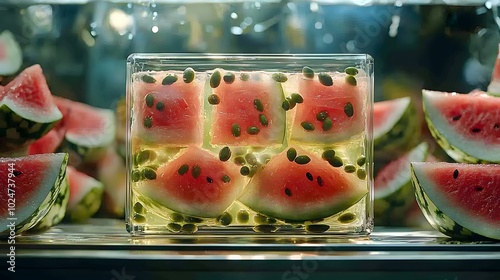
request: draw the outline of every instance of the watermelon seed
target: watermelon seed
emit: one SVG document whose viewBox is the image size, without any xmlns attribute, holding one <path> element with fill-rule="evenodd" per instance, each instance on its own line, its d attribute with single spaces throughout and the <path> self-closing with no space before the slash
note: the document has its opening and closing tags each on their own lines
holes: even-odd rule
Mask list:
<svg viewBox="0 0 500 280">
<path fill-rule="evenodd" d="M 223 80 L 228 84 L 229 84 L 233 83 L 235 79 L 235 75 L 232 73 L 227 73 L 223 76 Z"/>
<path fill-rule="evenodd" d="M 310 79 L 314 78 L 315 73 L 314 73 L 313 69 L 307 66 L 304 66 L 302 69 L 302 73 L 305 77 Z"/>
<path fill-rule="evenodd" d="M 146 118 L 145 116 L 144 123 L 144 127 L 149 129 L 150 128 L 152 127 L 152 118 L 151 116 L 147 116 Z"/>
<path fill-rule="evenodd" d="M 322 233 L 330 229 L 330 226 L 325 224 L 315 224 L 313 225 L 307 225 L 305 228 L 306 231 L 313 233 Z"/>
<path fill-rule="evenodd" d="M 264 110 L 263 104 L 261 100 L 259 99 L 254 99 L 253 104 L 254 104 L 254 108 L 260 112 L 263 112 Z"/>
<path fill-rule="evenodd" d="M 190 223 L 199 223 L 203 222 L 203 219 L 196 217 L 189 216 L 185 216 L 183 220 L 185 221 L 183 222 Z"/>
<path fill-rule="evenodd" d="M 142 179 L 141 172 L 138 170 L 134 170 L 132 171 L 132 175 L 131 177 L 133 178 L 131 178 L 133 182 L 137 182 L 141 180 Z"/>
<path fill-rule="evenodd" d="M 184 216 L 182 214 L 175 212 L 174 212 L 169 215 L 170 220 L 174 222 L 180 222 L 184 220 Z"/>
<path fill-rule="evenodd" d="M 213 183 L 213 179 L 209 177 L 206 177 L 207 182 L 209 183 Z"/>
<path fill-rule="evenodd" d="M 300 104 L 303 103 L 303 98 L 300 94 L 296 93 L 292 93 L 291 96 L 291 100 L 292 100 L 296 103 Z"/>
<path fill-rule="evenodd" d="M 349 212 L 342 214 L 338 219 L 339 222 L 344 223 L 349 223 L 353 222 L 356 218 L 355 214 L 350 212 Z"/>
<path fill-rule="evenodd" d="M 357 159 L 357 165 L 359 166 L 363 166 L 366 162 L 366 157 L 362 156 L 361 156 Z"/>
<path fill-rule="evenodd" d="M 141 78 L 143 82 L 148 83 L 155 83 L 156 81 L 157 80 L 152 77 L 148 75 L 143 75 Z"/>
<path fill-rule="evenodd" d="M 183 164 L 178 170 L 178 174 L 182 176 L 183 175 L 187 173 L 189 169 L 189 168 L 188 164 Z"/>
<path fill-rule="evenodd" d="M 194 179 L 195 177 L 195 179 L 199 177 L 201 173 L 201 167 L 197 166 L 199 165 L 194 165 L 191 172 L 193 177 Z"/>
<path fill-rule="evenodd" d="M 245 159 L 241 156 L 238 156 L 234 158 L 234 160 L 235 164 L 240 165 L 245 165 L 246 163 Z"/>
<path fill-rule="evenodd" d="M 145 217 L 141 215 L 136 213 L 135 215 L 134 213 L 134 221 L 138 223 L 142 223 L 146 222 L 146 218 Z"/>
<path fill-rule="evenodd" d="M 149 168 L 144 168 L 142 172 L 143 172 L 143 177 L 149 180 L 153 180 L 156 179 L 156 173 L 153 169 Z"/>
<path fill-rule="evenodd" d="M 158 102 L 156 105 L 156 109 L 161 112 L 164 110 L 165 106 L 163 102 Z"/>
<path fill-rule="evenodd" d="M 136 202 L 133 207 L 134 211 L 137 213 L 141 214 L 145 214 L 146 211 L 145 210 L 143 206 L 140 202 Z"/>
<path fill-rule="evenodd" d="M 331 159 L 332 161 L 335 156 L 335 151 L 333 150 L 325 150 L 322 154 L 322 158 L 329 161 L 330 161 Z"/>
<path fill-rule="evenodd" d="M 453 178 L 456 179 L 458 178 L 459 172 L 456 168 L 453 173 Z"/>
<path fill-rule="evenodd" d="M 209 104 L 214 105 L 216 105 L 220 103 L 220 98 L 215 94 L 211 94 L 208 98 L 208 100 Z"/>
<path fill-rule="evenodd" d="M 496 123 L 494 126 L 494 129 L 499 129 L 500 128 L 500 124 Z"/>
<path fill-rule="evenodd" d="M 266 216 L 261 214 L 256 214 L 254 217 L 254 222 L 258 224 L 273 224 L 277 222 L 276 219 L 269 217 Z"/>
<path fill-rule="evenodd" d="M 219 71 L 217 69 L 212 75 L 210 79 L 210 84 L 211 88 L 217 88 L 219 86 L 221 79 L 221 75 Z"/>
<path fill-rule="evenodd" d="M 169 223 L 167 226 L 167 228 L 171 231 L 176 233 L 180 231 L 182 227 L 180 224 L 174 223 Z"/>
<path fill-rule="evenodd" d="M 356 171 L 356 167 L 354 165 L 350 164 L 346 164 L 344 168 L 345 172 L 348 173 L 352 173 Z"/>
<path fill-rule="evenodd" d="M 283 73 L 274 73 L 272 76 L 273 80 L 277 81 L 275 82 L 283 83 L 287 81 L 288 80 L 287 76 Z"/>
<path fill-rule="evenodd" d="M 292 193 L 290 189 L 289 188 L 285 188 L 285 190 L 284 191 L 287 196 L 291 197 L 292 195 Z"/>
<path fill-rule="evenodd" d="M 345 72 L 346 74 L 354 76 L 358 74 L 358 69 L 354 67 L 347 67 L 345 70 Z"/>
<path fill-rule="evenodd" d="M 331 119 L 328 116 L 323 122 L 322 127 L 323 131 L 327 131 L 331 129 L 333 127 L 333 123 Z"/>
<path fill-rule="evenodd" d="M 224 183 L 226 183 L 230 182 L 231 179 L 230 178 L 228 175 L 223 175 L 221 179 Z"/>
<path fill-rule="evenodd" d="M 286 111 L 288 111 L 290 108 L 290 104 L 288 100 L 284 100 L 282 103 L 282 108 Z"/>
<path fill-rule="evenodd" d="M 345 113 L 348 118 L 349 116 L 349 118 L 353 116 L 354 112 L 354 110 L 353 105 L 349 102 L 347 102 L 344 107 L 344 113 Z"/>
<path fill-rule="evenodd" d="M 247 133 L 251 135 L 255 135 L 259 133 L 260 131 L 260 129 L 259 128 L 254 126 L 251 126 L 247 128 Z"/>
<path fill-rule="evenodd" d="M 227 147 L 222 148 L 219 153 L 219 158 L 221 161 L 225 161 L 229 160 L 231 156 L 231 152 L 230 148 L 226 146 Z"/>
<path fill-rule="evenodd" d="M 479 191 L 483 191 L 483 187 L 478 186 L 474 188 L 476 189 L 474 190 Z"/>
<path fill-rule="evenodd" d="M 311 159 L 307 156 L 305 155 L 301 155 L 303 156 L 298 156 L 295 158 L 295 162 L 298 164 L 305 164 L 309 163 Z"/>
<path fill-rule="evenodd" d="M 263 233 L 272 233 L 277 231 L 278 229 L 278 227 L 271 225 L 259 225 L 257 226 L 256 226 L 252 229 L 256 232 Z"/>
<path fill-rule="evenodd" d="M 258 163 L 257 159 L 255 155 L 251 153 L 250 153 L 246 155 L 245 154 L 245 159 L 248 164 L 252 165 L 256 165 Z"/>
<path fill-rule="evenodd" d="M 287 96 L 286 101 L 288 101 L 289 107 L 289 109 L 293 109 L 296 105 L 296 103 L 292 98 L 288 97 Z"/>
<path fill-rule="evenodd" d="M 269 123 L 268 124 L 268 120 L 267 118 L 264 114 L 260 114 L 259 116 L 259 120 L 262 125 L 266 127 L 267 127 Z"/>
<path fill-rule="evenodd" d="M 307 172 L 306 175 L 307 179 L 311 181 L 315 180 L 314 179 L 314 178 L 310 172 Z"/>
<path fill-rule="evenodd" d="M 481 129 L 479 128 L 472 128 L 471 131 L 472 133 L 476 133 L 481 132 Z"/>
<path fill-rule="evenodd" d="M 294 161 L 297 156 L 297 152 L 296 149 L 292 148 L 289 148 L 287 152 L 287 156 L 288 160 L 292 162 L 293 161 Z"/>
<path fill-rule="evenodd" d="M 353 86 L 356 86 L 357 85 L 357 81 L 355 77 L 350 75 L 348 76 L 346 76 L 345 81 L 349 84 Z"/>
<path fill-rule="evenodd" d="M 15 177 L 19 176 L 20 175 L 24 173 L 18 170 L 14 170 L 13 173 Z"/>
<path fill-rule="evenodd" d="M 170 74 L 166 76 L 162 81 L 162 85 L 171 85 L 177 81 L 178 79 L 178 77 L 174 74 L 175 75 Z"/>
<path fill-rule="evenodd" d="M 312 123 L 308 122 L 302 122 L 301 125 L 306 131 L 314 131 L 315 129 L 314 125 Z"/>
<path fill-rule="evenodd" d="M 453 121 L 458 121 L 461 117 L 463 115 L 457 115 L 453 117 L 452 118 Z"/>
<path fill-rule="evenodd" d="M 363 169 L 358 169 L 356 173 L 358 177 L 358 178 L 362 180 L 366 178 L 366 174 L 367 175 L 365 170 Z"/>
<path fill-rule="evenodd" d="M 250 174 L 250 170 L 249 167 L 245 166 L 244 166 L 240 168 L 240 174 L 244 176 L 246 176 Z"/>
<path fill-rule="evenodd" d="M 343 165 L 343 160 L 338 156 L 334 156 L 333 158 L 329 159 L 328 160 L 329 164 L 333 166 L 334 167 L 342 167 Z"/>
<path fill-rule="evenodd" d="M 195 73 L 193 69 L 189 67 L 185 69 L 183 73 L 183 80 L 185 83 L 189 83 L 193 81 L 195 76 Z"/>
<path fill-rule="evenodd" d="M 250 77 L 249 74 L 245 73 L 241 73 L 240 78 L 242 81 L 246 81 L 249 80 Z"/>
<path fill-rule="evenodd" d="M 247 223 L 249 220 L 249 215 L 248 211 L 244 210 L 240 210 L 237 214 L 237 216 L 236 218 L 238 222 L 243 223 Z"/>
<path fill-rule="evenodd" d="M 317 182 L 319 186 L 323 186 L 323 181 L 321 177 L 322 176 L 317 176 Z"/>
<path fill-rule="evenodd" d="M 321 84 L 325 86 L 331 86 L 333 85 L 333 81 L 330 75 L 329 75 L 325 73 L 321 73 L 319 74 L 318 75 L 318 79 Z"/>
<path fill-rule="evenodd" d="M 195 233 L 198 229 L 198 227 L 194 224 L 184 224 L 182 227 L 182 232 L 189 233 Z"/>
<path fill-rule="evenodd" d="M 230 224 L 231 224 L 232 220 L 232 215 L 230 213 L 226 212 L 225 212 L 218 217 L 217 216 L 217 220 L 221 225 L 226 226 Z"/>
<path fill-rule="evenodd" d="M 233 136 L 238 137 L 241 135 L 241 129 L 239 125 L 237 124 L 233 124 L 231 130 Z"/>
<path fill-rule="evenodd" d="M 154 104 L 154 96 L 150 93 L 145 96 L 145 100 L 147 107 L 151 108 Z"/>
</svg>

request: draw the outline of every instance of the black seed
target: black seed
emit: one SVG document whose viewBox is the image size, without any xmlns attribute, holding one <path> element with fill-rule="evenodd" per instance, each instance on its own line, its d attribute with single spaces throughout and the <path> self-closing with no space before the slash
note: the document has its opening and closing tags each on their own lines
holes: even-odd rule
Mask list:
<svg viewBox="0 0 500 280">
<path fill-rule="evenodd" d="M 333 160 L 333 159 L 335 156 L 335 151 L 333 150 L 325 150 L 322 155 L 322 158 L 326 160 Z"/>
<path fill-rule="evenodd" d="M 229 84 L 233 83 L 235 79 L 235 75 L 232 73 L 227 73 L 223 76 L 223 80 L 228 84 Z"/>
<path fill-rule="evenodd" d="M 218 217 L 217 216 L 217 220 L 221 225 L 226 226 L 230 224 L 231 224 L 232 220 L 232 215 L 230 213 L 226 212 L 225 212 Z"/>
<path fill-rule="evenodd" d="M 208 96 L 208 100 L 209 104 L 214 105 L 216 105 L 220 103 L 220 98 L 215 94 L 210 94 L 212 95 Z"/>
<path fill-rule="evenodd" d="M 153 180 L 156 179 L 156 175 L 157 176 L 155 171 L 151 168 L 144 168 L 142 171 L 142 173 L 143 177 L 149 180 Z"/>
<path fill-rule="evenodd" d="M 184 224 L 182 227 L 182 232 L 189 233 L 195 233 L 198 229 L 198 227 L 194 224 Z"/>
<path fill-rule="evenodd" d="M 189 216 L 185 216 L 184 218 L 184 222 L 191 223 L 199 223 L 203 222 L 203 219 L 196 217 Z"/>
<path fill-rule="evenodd" d="M 366 174 L 367 175 L 365 170 L 363 169 L 358 169 L 356 173 L 358 177 L 358 178 L 362 180 L 366 178 Z"/>
<path fill-rule="evenodd" d="M 184 220 L 184 216 L 183 215 L 179 213 L 174 212 L 169 215 L 170 220 L 174 222 L 180 222 Z"/>
<path fill-rule="evenodd" d="M 154 104 L 154 96 L 150 93 L 145 96 L 145 102 L 147 106 L 151 108 Z"/>
<path fill-rule="evenodd" d="M 453 117 L 452 118 L 453 121 L 458 121 L 461 117 L 463 115 L 457 115 Z"/>
<path fill-rule="evenodd" d="M 456 168 L 453 173 L 453 178 L 456 179 L 458 178 L 459 172 Z"/>
<path fill-rule="evenodd" d="M 291 195 L 292 197 L 292 193 L 290 189 L 289 188 L 285 188 L 284 192 L 285 192 L 286 195 L 290 197 Z"/>
<path fill-rule="evenodd" d="M 314 125 L 312 123 L 308 122 L 302 122 L 301 125 L 306 131 L 314 131 L 315 129 Z"/>
<path fill-rule="evenodd" d="M 155 83 L 156 81 L 157 80 L 152 77 L 148 75 L 143 75 L 141 78 L 143 82 L 148 83 Z"/>
<path fill-rule="evenodd" d="M 314 73 L 313 69 L 307 66 L 304 66 L 302 69 L 302 73 L 306 78 L 310 78 L 310 79 L 314 78 L 315 73 Z"/>
<path fill-rule="evenodd" d="M 241 73 L 240 78 L 242 81 L 246 81 L 249 80 L 250 77 L 249 74 L 245 73 Z"/>
<path fill-rule="evenodd" d="M 330 229 L 330 226 L 325 224 L 315 224 L 313 225 L 306 225 L 305 229 L 307 232 L 314 233 L 322 233 Z"/>
<path fill-rule="evenodd" d="M 158 102 L 156 105 L 156 109 L 161 112 L 164 110 L 165 106 L 163 102 Z"/>
<path fill-rule="evenodd" d="M 144 122 L 143 124 L 145 128 L 151 128 L 152 126 L 152 118 L 151 116 L 147 116 L 146 118 L 145 116 Z"/>
<path fill-rule="evenodd" d="M 496 123 L 494 126 L 494 129 L 499 129 L 500 128 L 500 124 Z"/>
<path fill-rule="evenodd" d="M 262 125 L 266 127 L 267 127 L 269 123 L 268 124 L 268 120 L 267 118 L 264 114 L 260 114 L 259 116 L 259 120 Z"/>
<path fill-rule="evenodd" d="M 472 133 L 476 133 L 481 132 L 481 129 L 479 128 L 472 128 L 471 131 Z"/>
<path fill-rule="evenodd" d="M 182 226 L 180 224 L 174 223 L 169 223 L 167 226 L 168 229 L 173 232 L 179 232 L 181 230 Z"/>
<path fill-rule="evenodd" d="M 307 179 L 311 181 L 315 180 L 314 179 L 314 178 L 311 173 L 307 172 L 306 175 Z"/>
<path fill-rule="evenodd" d="M 300 155 L 302 156 L 298 156 L 295 158 L 295 162 L 298 164 L 305 164 L 309 163 L 311 159 L 308 156 L 304 155 Z"/>
<path fill-rule="evenodd" d="M 14 170 L 13 173 L 15 177 L 19 176 L 20 175 L 24 173 L 18 170 Z"/>
<path fill-rule="evenodd" d="M 166 76 L 162 81 L 162 85 L 171 85 L 177 81 L 178 79 L 176 75 L 174 75 L 170 74 Z"/>
<path fill-rule="evenodd" d="M 342 214 L 338 219 L 339 222 L 344 223 L 349 223 L 353 222 L 356 218 L 355 214 L 350 212 L 349 212 Z"/>
<path fill-rule="evenodd" d="M 182 176 L 183 175 L 187 173 L 189 169 L 189 168 L 188 164 L 183 164 L 178 170 L 178 174 Z"/>
<path fill-rule="evenodd" d="M 133 178 L 131 178 L 133 182 L 137 182 L 141 180 L 142 179 L 142 175 L 140 171 L 138 170 L 133 170 L 131 176 Z"/>
<path fill-rule="evenodd" d="M 333 158 L 329 159 L 328 160 L 329 164 L 333 166 L 334 167 L 342 167 L 343 165 L 343 160 L 338 156 L 334 156 Z"/>
<path fill-rule="evenodd" d="M 300 94 L 296 93 L 292 93 L 291 96 L 291 100 L 292 100 L 296 103 L 300 104 L 303 103 L 303 98 Z"/>
<path fill-rule="evenodd" d="M 327 131 L 331 129 L 333 126 L 333 124 L 332 120 L 328 117 L 323 121 L 322 126 L 323 131 Z"/>
<path fill-rule="evenodd" d="M 319 176 L 317 176 L 317 182 L 319 186 L 323 186 L 323 181 L 321 177 Z"/>
<path fill-rule="evenodd" d="M 260 112 L 263 112 L 264 110 L 264 108 L 261 100 L 259 99 L 254 99 L 253 104 L 254 104 L 254 108 Z"/>
<path fill-rule="evenodd" d="M 221 179 L 224 183 L 227 183 L 231 181 L 230 177 L 227 175 L 223 175 Z"/>
<path fill-rule="evenodd" d="M 284 100 L 282 103 L 282 108 L 286 111 L 290 109 L 290 104 L 288 100 Z"/>
<path fill-rule="evenodd" d="M 355 77 L 353 76 L 349 76 L 351 75 L 347 76 L 346 75 L 345 81 L 349 84 L 353 86 L 356 86 L 357 85 L 357 81 Z"/>
<path fill-rule="evenodd" d="M 349 102 L 347 102 L 344 107 L 344 113 L 345 113 L 348 118 L 349 116 L 349 118 L 353 116 L 354 112 L 354 110 L 353 105 Z"/>
<path fill-rule="evenodd" d="M 354 165 L 350 164 L 346 164 L 344 167 L 345 172 L 348 173 L 352 173 L 356 171 L 356 167 Z"/>
<path fill-rule="evenodd" d="M 244 210 L 240 210 L 237 214 L 237 216 L 236 218 L 239 223 L 247 223 L 249 220 L 249 215 L 248 211 Z"/>
<path fill-rule="evenodd" d="M 134 211 L 137 213 L 141 214 L 145 214 L 146 211 L 145 210 L 143 206 L 140 202 L 136 202 L 133 207 Z"/>
<path fill-rule="evenodd" d="M 293 161 L 294 161 L 297 156 L 297 152 L 296 149 L 292 148 L 289 148 L 287 152 L 287 156 L 288 160 L 292 162 Z"/>
<path fill-rule="evenodd" d="M 212 75 L 210 79 L 210 84 L 211 88 L 217 88 L 219 86 L 221 79 L 221 75 L 219 71 L 217 69 Z"/>
<path fill-rule="evenodd" d="M 191 172 L 193 177 L 194 179 L 195 177 L 195 179 L 199 177 L 201 173 L 201 167 L 197 166 L 199 165 L 194 165 Z"/>
<path fill-rule="evenodd" d="M 483 191 L 483 187 L 478 186 L 474 188 L 476 189 L 474 190 L 479 191 Z"/>
<path fill-rule="evenodd" d="M 347 67 L 345 70 L 345 72 L 346 74 L 354 76 L 358 74 L 358 69 L 354 67 Z"/>
<path fill-rule="evenodd" d="M 287 96 L 286 101 L 288 101 L 289 107 L 289 109 L 293 109 L 296 105 L 296 103 L 292 98 L 288 97 Z"/>
<path fill-rule="evenodd" d="M 252 153 L 248 153 L 250 154 L 245 155 L 245 159 L 248 164 L 252 165 L 256 165 L 258 163 L 257 160 L 256 156 Z"/>
<path fill-rule="evenodd" d="M 209 177 L 206 177 L 207 182 L 209 183 L 213 183 L 213 179 Z"/>
<path fill-rule="evenodd" d="M 186 68 L 183 73 L 183 80 L 185 83 L 189 83 L 193 81 L 195 76 L 195 73 L 193 69 L 191 68 Z"/>
<path fill-rule="evenodd" d="M 247 128 L 247 133 L 251 135 L 255 135 L 259 133 L 260 131 L 260 129 L 259 128 L 254 126 L 251 126 Z"/>
<path fill-rule="evenodd" d="M 142 223 L 146 222 L 146 218 L 145 217 L 141 215 L 136 213 L 135 215 L 134 213 L 134 221 L 138 223 Z"/>
<path fill-rule="evenodd" d="M 246 163 L 245 159 L 241 156 L 238 156 L 234 158 L 234 162 L 238 165 L 245 165 Z"/>
<path fill-rule="evenodd" d="M 219 159 L 222 161 L 226 161 L 230 159 L 232 153 L 231 152 L 230 148 L 226 146 L 227 147 L 222 148 L 219 152 Z"/>
<path fill-rule="evenodd" d="M 278 229 L 278 227 L 271 225 L 259 225 L 257 226 L 256 226 L 252 229 L 256 232 L 263 233 L 272 233 L 277 231 Z"/>
<path fill-rule="evenodd" d="M 277 81 L 275 82 L 283 83 L 287 81 L 288 80 L 287 76 L 283 73 L 274 73 L 272 76 L 273 80 Z"/>
<path fill-rule="evenodd" d="M 321 73 L 319 74 L 318 75 L 318 79 L 321 84 L 325 86 L 331 86 L 333 85 L 333 81 L 330 75 L 329 75 L 325 73 Z"/>
<path fill-rule="evenodd" d="M 239 125 L 237 124 L 233 124 L 231 130 L 233 136 L 238 137 L 241 135 L 241 129 Z"/>
<path fill-rule="evenodd" d="M 249 167 L 245 166 L 244 166 L 240 168 L 240 174 L 244 176 L 246 176 L 250 174 L 250 170 Z"/>
<path fill-rule="evenodd" d="M 316 119 L 319 121 L 324 121 L 329 115 L 327 111 L 321 111 L 316 115 Z"/>
<path fill-rule="evenodd" d="M 361 156 L 357 159 L 357 165 L 359 166 L 363 166 L 366 162 L 366 157 L 362 156 Z"/>
</svg>

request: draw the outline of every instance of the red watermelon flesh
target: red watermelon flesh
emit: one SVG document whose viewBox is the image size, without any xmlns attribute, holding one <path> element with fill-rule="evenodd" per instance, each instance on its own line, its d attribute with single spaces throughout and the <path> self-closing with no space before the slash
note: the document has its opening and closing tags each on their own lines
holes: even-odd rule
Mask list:
<svg viewBox="0 0 500 280">
<path fill-rule="evenodd" d="M 138 182 L 137 190 L 154 201 L 166 207 L 181 213 L 201 217 L 216 217 L 222 213 L 239 195 L 244 185 L 243 176 L 239 174 L 239 167 L 231 162 L 223 162 L 207 151 L 194 147 L 189 147 L 176 159 L 159 167 L 156 171 L 157 175 L 155 180 Z M 189 168 L 187 172 L 181 175 L 178 170 L 185 164 Z M 223 177 L 229 176 L 229 181 L 224 182 Z M 198 175 L 195 179 L 196 170 L 200 170 Z"/>
<path fill-rule="evenodd" d="M 185 83 L 182 78 L 182 73 L 171 72 L 179 77 L 175 83 L 168 85 L 163 85 L 162 80 L 167 76 L 166 72 L 153 72 L 151 73 L 139 73 L 134 76 L 132 88 L 134 114 L 132 125 L 132 131 L 133 137 L 141 138 L 145 143 L 149 143 L 176 146 L 201 145 L 203 136 L 202 103 L 203 89 L 202 76 L 198 73 L 193 81 L 189 83 Z M 149 83 L 145 82 L 141 79 L 145 74 L 155 79 L 155 83 Z M 146 100 L 148 96 L 151 96 L 153 101 L 150 108 Z"/>
<path fill-rule="evenodd" d="M 239 78 L 240 74 L 236 72 L 234 82 L 228 83 L 223 80 L 213 91 L 220 99 L 220 103 L 213 106 L 213 120 L 211 129 L 212 135 L 211 143 L 216 145 L 251 146 L 266 146 L 283 143 L 285 128 L 285 111 L 281 108 L 284 98 L 283 91 L 280 84 L 272 79 L 271 75 L 257 72 L 252 74 L 250 79 L 244 81 Z M 233 135 L 232 129 L 235 124 L 239 126 L 242 134 L 238 136 Z M 256 134 L 252 134 L 248 132 L 248 127 L 256 127 L 260 131 Z M 262 112 L 255 107 L 255 100 L 260 100 L 262 107 Z M 267 120 L 267 125 L 264 125 L 260 120 L 262 114 Z M 219 69 L 222 75 L 229 73 Z"/>
<path fill-rule="evenodd" d="M 450 145 L 466 154 L 482 161 L 491 162 L 500 162 L 500 98 L 493 97 L 484 93 L 474 92 L 470 94 L 463 94 L 439 92 L 423 90 L 423 96 L 424 106 L 426 113 L 428 123 L 434 127 L 439 136 L 445 139 Z M 447 147 L 443 147 L 456 161 L 461 160 L 451 151 L 447 150 Z"/>
<path fill-rule="evenodd" d="M 320 144 L 325 143 L 332 143 L 342 141 L 362 132 L 365 128 L 366 111 L 365 107 L 367 97 L 366 92 L 367 85 L 364 79 L 357 77 L 357 85 L 355 86 L 345 82 L 346 74 L 336 73 L 332 75 L 333 85 L 327 86 L 321 84 L 317 78 L 313 79 L 309 79 L 304 77 L 299 77 L 299 92 L 302 96 L 304 100 L 302 104 L 298 104 L 296 108 L 296 113 L 292 130 L 292 139 L 297 141 Z M 330 119 L 332 120 L 333 126 L 326 131 L 322 129 L 323 122 L 316 118 L 319 112 L 327 112 Z M 307 131 L 300 124 L 304 122 L 308 122 L 313 124 L 315 128 L 314 131 Z M 352 116 L 348 116 L 345 110 L 346 106 L 352 106 L 353 110 Z"/>
<path fill-rule="evenodd" d="M 460 225 L 483 236 L 500 239 L 500 165 L 486 164 L 467 164 L 438 162 L 424 163 L 416 162 L 411 164 L 419 185 L 438 209 Z"/>
<path fill-rule="evenodd" d="M 373 133 L 375 140 L 381 136 L 389 131 L 400 119 L 405 112 L 407 108 L 411 101 L 410 97 L 404 97 L 391 100 L 383 101 L 374 103 L 373 110 Z"/>
<path fill-rule="evenodd" d="M 292 220 L 309 220 L 327 217 L 346 209 L 354 204 L 367 194 L 366 182 L 358 179 L 355 175 L 346 173 L 342 169 L 334 168 L 326 161 L 297 147 L 298 156 L 303 155 L 310 157 L 310 162 L 306 164 L 299 164 L 288 159 L 286 151 L 274 156 L 264 168 L 255 174 L 239 200 L 249 207 L 258 212 L 278 218 Z"/>
</svg>

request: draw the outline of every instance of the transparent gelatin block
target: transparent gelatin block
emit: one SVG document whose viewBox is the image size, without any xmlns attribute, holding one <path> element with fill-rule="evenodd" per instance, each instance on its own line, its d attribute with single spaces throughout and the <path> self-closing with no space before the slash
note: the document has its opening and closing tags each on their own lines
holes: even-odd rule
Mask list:
<svg viewBox="0 0 500 280">
<path fill-rule="evenodd" d="M 329 235 L 358 236 L 368 235 L 373 229 L 372 204 L 373 198 L 372 149 L 373 61 L 368 55 L 263 55 L 180 54 L 132 54 L 128 60 L 127 103 L 127 169 L 128 197 L 126 213 L 127 230 L 133 235 L 152 234 L 166 234 L 170 235 L 199 234 Z"/>
</svg>

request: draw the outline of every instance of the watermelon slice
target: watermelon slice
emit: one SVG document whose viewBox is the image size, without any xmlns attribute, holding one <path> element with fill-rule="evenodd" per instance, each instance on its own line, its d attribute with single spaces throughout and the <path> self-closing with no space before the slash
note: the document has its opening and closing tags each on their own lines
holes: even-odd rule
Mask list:
<svg viewBox="0 0 500 280">
<path fill-rule="evenodd" d="M 66 210 L 69 199 L 69 182 L 67 178 L 67 172 L 63 183 L 61 183 L 60 190 L 54 203 L 50 208 L 49 212 L 32 228 L 31 227 L 30 231 L 40 231 L 45 230 L 60 223 L 63 219 L 66 213 Z"/>
<path fill-rule="evenodd" d="M 340 169 L 332 167 L 327 161 L 296 147 L 297 155 L 296 161 L 290 161 L 288 157 L 288 150 L 275 156 L 259 171 L 253 177 L 239 200 L 249 207 L 258 212 L 281 219 L 301 221 L 324 218 L 335 214 L 353 205 L 367 194 L 366 182 L 358 179 L 355 175 L 346 173 Z M 296 163 L 299 156 L 303 159 L 307 157 L 309 161 L 305 164 Z"/>
<path fill-rule="evenodd" d="M 238 166 L 230 161 L 223 162 L 207 151 L 194 147 L 189 147 L 171 162 L 161 165 L 156 171 L 156 178 L 152 180 L 144 180 L 138 182 L 135 188 L 139 193 L 149 198 L 155 202 L 168 208 L 181 213 L 199 217 L 216 217 L 226 210 L 239 195 L 244 185 L 243 176 L 240 175 Z"/>
<path fill-rule="evenodd" d="M 211 128 L 211 143 L 215 145 L 246 146 L 263 147 L 282 144 L 285 136 L 286 113 L 282 108 L 284 97 L 283 90 L 280 84 L 272 78 L 272 74 L 256 72 L 252 74 L 227 72 L 221 69 L 216 69 L 212 75 L 211 80 L 218 75 L 223 77 L 218 86 L 213 89 L 213 93 L 206 97 L 213 108 L 211 112 L 213 118 Z M 241 76 L 249 75 L 247 80 Z"/>
<path fill-rule="evenodd" d="M 481 163 L 493 163 L 500 162 L 500 98 L 493 97 L 481 92 L 476 92 L 469 94 L 448 93 L 423 90 L 423 101 L 425 116 L 427 123 L 432 135 L 451 158 L 458 162 Z"/>
<path fill-rule="evenodd" d="M 69 165 L 67 169 L 70 191 L 69 200 L 65 217 L 66 220 L 74 222 L 81 222 L 93 216 L 98 211 L 102 201 L 102 196 L 104 188 L 102 183 L 91 177 L 83 173 L 78 171 Z"/>
<path fill-rule="evenodd" d="M 183 81 L 182 77 L 183 73 L 173 72 L 150 72 L 148 73 L 136 73 L 133 78 L 132 85 L 132 93 L 134 113 L 132 119 L 132 137 L 139 139 L 134 143 L 156 144 L 175 146 L 201 145 L 203 137 L 203 128 L 202 99 L 203 85 L 204 75 L 197 73 L 192 80 Z"/>
<path fill-rule="evenodd" d="M 489 94 L 495 96 L 500 96 L 500 43 L 499 46 L 499 50 L 497 56 L 492 74 L 491 81 L 488 87 L 487 92 Z"/>
<path fill-rule="evenodd" d="M 314 78 L 299 77 L 299 94 L 303 97 L 303 102 L 295 106 L 296 113 L 293 122 L 291 138 L 295 141 L 316 144 L 324 144 L 333 143 L 349 139 L 352 136 L 362 133 L 365 129 L 366 109 L 366 84 L 362 78 L 358 78 L 356 84 L 351 84 L 347 81 L 347 77 L 355 78 L 342 73 L 336 73 L 331 75 L 332 84 L 324 85 L 324 81 L 320 81 L 320 75 Z M 322 77 L 329 74 L 324 73 Z"/>
<path fill-rule="evenodd" d="M 17 72 L 20 68 L 22 64 L 23 58 L 22 51 L 19 44 L 16 40 L 13 34 L 10 31 L 6 30 L 0 34 L 0 76 L 4 76 L 13 74 Z"/>
<path fill-rule="evenodd" d="M 0 153 L 11 152 L 25 143 L 29 143 L 45 135 L 62 117 L 61 113 L 54 102 L 41 68 L 38 64 L 27 68 L 22 72 L 3 89 L 0 93 Z"/>
<path fill-rule="evenodd" d="M 500 193 L 500 165 L 486 164 L 481 165 L 473 164 L 447 163 L 440 162 L 424 163 L 411 163 L 412 178 L 418 203 L 430 224 L 436 229 L 449 236 L 456 238 L 475 238 L 479 236 L 500 240 Z"/>
<path fill-rule="evenodd" d="M 13 222 L 12 218 L 15 218 L 15 232 L 19 234 L 31 228 L 47 215 L 52 206 L 55 202 L 60 192 L 61 186 L 65 184 L 66 168 L 69 155 L 62 153 L 57 154 L 50 154 L 36 155 L 14 158 L 0 158 L 0 179 L 4 187 L 2 192 L 0 192 L 0 221 L 1 231 L 0 236 L 5 236 L 11 234 L 10 224 Z M 12 192 L 7 190 L 12 188 Z"/>
<path fill-rule="evenodd" d="M 124 215 L 126 196 L 127 189 L 126 188 L 126 174 L 127 170 L 123 159 L 116 151 L 115 147 L 113 145 L 107 149 L 106 155 L 97 163 L 97 179 L 104 184 L 104 196 L 102 206 L 103 211 L 110 216 L 118 218 L 122 218 Z"/>
</svg>

